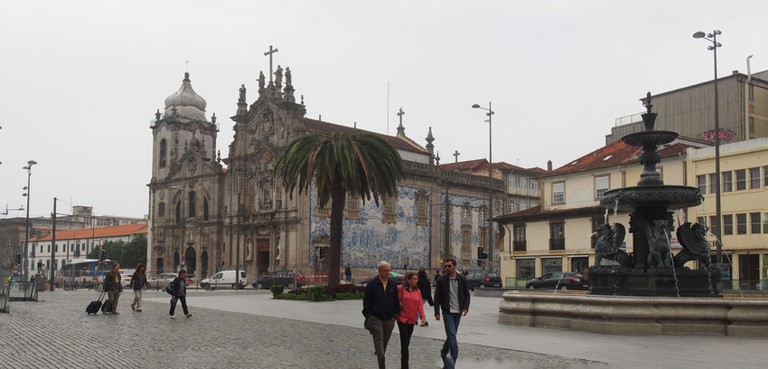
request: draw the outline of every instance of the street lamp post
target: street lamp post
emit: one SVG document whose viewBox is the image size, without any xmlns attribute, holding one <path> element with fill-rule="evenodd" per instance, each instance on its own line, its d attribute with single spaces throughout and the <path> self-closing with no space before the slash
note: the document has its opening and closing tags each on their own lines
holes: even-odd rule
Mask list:
<svg viewBox="0 0 768 369">
<path fill-rule="evenodd" d="M 24 281 L 27 281 L 28 273 L 27 269 L 28 265 L 28 246 L 30 229 L 29 218 L 30 199 L 31 187 L 31 170 L 32 166 L 37 164 L 37 162 L 33 160 L 29 160 L 28 165 L 21 168 L 28 171 L 28 183 L 25 189 L 26 193 L 23 195 L 27 197 L 26 215 L 25 228 L 25 238 L 23 263 L 24 273 Z"/>
<path fill-rule="evenodd" d="M 493 214 L 493 185 L 492 162 L 492 116 L 494 112 L 490 101 L 487 109 L 477 104 L 472 105 L 472 108 L 485 110 L 488 117 L 489 129 L 489 157 L 488 161 L 489 193 L 488 222 L 488 241 L 487 250 L 488 264 L 487 271 L 493 271 L 493 220 L 492 222 Z"/>
<path fill-rule="evenodd" d="M 721 34 L 721 30 L 715 30 L 711 33 L 707 34 L 701 31 L 694 33 L 693 37 L 698 39 L 702 38 L 712 43 L 712 45 L 708 46 L 708 50 L 713 51 L 714 61 L 714 98 L 715 106 L 714 105 L 715 116 L 714 130 L 715 144 L 715 201 L 717 225 L 714 230 L 714 234 L 716 238 L 716 256 L 718 269 L 722 272 L 722 253 L 721 230 L 722 219 L 721 214 L 721 190 L 720 185 L 721 181 L 720 158 L 720 137 L 719 114 L 718 79 L 717 58 L 717 48 L 722 47 L 721 43 L 717 42 L 717 36 Z"/>
</svg>

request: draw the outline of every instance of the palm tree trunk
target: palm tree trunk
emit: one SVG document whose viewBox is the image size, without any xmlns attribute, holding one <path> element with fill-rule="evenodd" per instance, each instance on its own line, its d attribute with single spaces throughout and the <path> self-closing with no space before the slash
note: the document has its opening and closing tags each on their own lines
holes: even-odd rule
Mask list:
<svg viewBox="0 0 768 369">
<path fill-rule="evenodd" d="M 331 199 L 332 201 L 330 223 L 330 243 L 328 253 L 328 267 L 329 269 L 328 286 L 336 286 L 340 284 L 341 253 L 343 230 L 343 214 L 345 206 L 346 195 L 346 191 L 340 184 L 335 183 L 331 192 Z"/>
</svg>

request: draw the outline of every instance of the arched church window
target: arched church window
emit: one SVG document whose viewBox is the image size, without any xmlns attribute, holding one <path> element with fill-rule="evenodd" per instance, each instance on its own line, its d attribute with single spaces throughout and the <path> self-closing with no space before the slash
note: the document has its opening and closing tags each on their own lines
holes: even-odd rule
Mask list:
<svg viewBox="0 0 768 369">
<path fill-rule="evenodd" d="M 164 202 L 160 202 L 158 205 L 158 217 L 165 217 L 165 204 Z"/>
<path fill-rule="evenodd" d="M 203 215 L 203 219 L 204 221 L 208 221 L 209 219 L 209 204 L 207 198 L 204 198 Z"/>
<path fill-rule="evenodd" d="M 175 214 L 175 219 L 177 223 L 181 221 L 181 201 L 177 201 L 176 203 Z"/>
<path fill-rule="evenodd" d="M 159 167 L 163 169 L 166 165 L 167 149 L 167 142 L 164 138 L 160 141 L 159 156 Z"/>
<path fill-rule="evenodd" d="M 196 192 L 194 191 L 190 191 L 188 195 L 189 200 L 189 218 L 194 218 L 196 215 Z"/>
<path fill-rule="evenodd" d="M 246 199 L 246 204 L 247 209 L 251 211 L 255 211 L 256 207 L 256 183 L 252 177 L 248 182 L 247 188 Z"/>
</svg>

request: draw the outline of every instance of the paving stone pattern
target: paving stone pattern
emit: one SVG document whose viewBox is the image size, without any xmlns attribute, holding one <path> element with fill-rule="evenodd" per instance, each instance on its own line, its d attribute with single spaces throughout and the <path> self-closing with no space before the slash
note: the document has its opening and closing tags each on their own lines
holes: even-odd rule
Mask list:
<svg viewBox="0 0 768 369">
<path fill-rule="evenodd" d="M 168 304 L 145 301 L 144 312 L 131 312 L 132 292 L 124 293 L 120 300 L 120 315 L 101 314 L 86 316 L 84 307 L 97 296 L 95 291 L 57 291 L 41 293 L 39 302 L 14 302 L 9 314 L 0 314 L 0 368 L 330 368 L 372 368 L 377 366 L 370 336 L 365 329 L 256 315 L 259 307 L 254 305 L 254 314 L 190 307 L 191 319 L 185 319 L 178 305 L 175 321 L 168 318 Z M 457 368 L 605 368 L 605 363 L 484 346 L 461 343 Z M 442 344 L 440 340 L 413 336 L 410 346 L 412 368 L 440 368 L 441 364 L 438 353 Z M 395 328 L 388 350 L 387 359 L 389 368 L 400 367 L 398 332 Z M 163 298 L 163 292 L 145 292 L 146 297 Z"/>
</svg>

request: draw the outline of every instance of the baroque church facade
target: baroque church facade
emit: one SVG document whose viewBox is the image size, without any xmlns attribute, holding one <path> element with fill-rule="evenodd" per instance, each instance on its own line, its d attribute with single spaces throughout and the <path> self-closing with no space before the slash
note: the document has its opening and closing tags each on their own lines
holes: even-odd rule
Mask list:
<svg viewBox="0 0 768 369">
<path fill-rule="evenodd" d="M 355 128 L 307 118 L 303 100 L 297 103 L 290 68 L 278 68 L 267 83 L 262 71 L 259 78 L 257 99 L 249 104 L 245 86 L 240 87 L 236 113 L 232 117 L 235 134 L 225 158 L 216 150 L 217 133 L 216 116 L 206 117 L 206 101 L 194 91 L 187 72 L 180 88 L 166 99 L 164 112 L 158 110 L 151 126 L 153 143 L 152 176 L 149 185 L 149 227 L 148 268 L 152 274 L 184 268 L 202 279 L 221 269 L 244 269 L 250 278 L 280 269 L 298 270 L 306 275 L 323 275 L 329 272 L 324 257 L 330 241 L 330 205 L 319 209 L 315 190 L 288 194 L 272 173 L 276 162 L 290 142 L 306 133 L 363 132 Z M 462 268 L 478 268 L 477 247 L 485 247 L 488 225 L 488 177 L 441 169 L 435 152 L 431 127 L 426 138 L 427 146 L 422 146 L 406 136 L 401 113 L 397 136 L 379 135 L 400 152 L 407 177 L 399 184 L 397 198 L 384 198 L 380 205 L 348 197 L 345 212 L 341 263 L 367 276 L 380 260 L 389 261 L 395 269 L 438 269 L 442 258 L 456 258 Z M 504 208 L 506 200 L 501 180 L 492 180 L 497 214 Z M 496 241 L 502 239 L 499 228 L 494 228 Z"/>
</svg>

